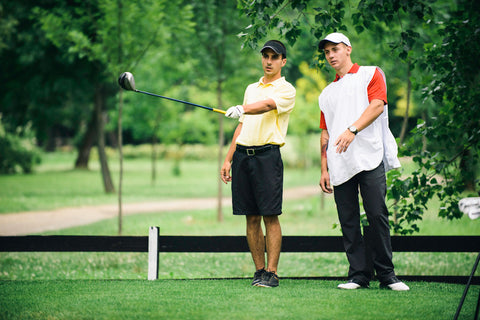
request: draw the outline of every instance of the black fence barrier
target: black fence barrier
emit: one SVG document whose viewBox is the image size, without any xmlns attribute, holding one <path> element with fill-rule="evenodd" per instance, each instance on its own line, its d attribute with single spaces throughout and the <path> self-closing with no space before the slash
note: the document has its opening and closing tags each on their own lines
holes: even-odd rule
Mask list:
<svg viewBox="0 0 480 320">
<path fill-rule="evenodd" d="M 149 237 L 144 236 L 33 236 L 0 236 L 0 252 L 149 252 Z M 158 236 L 157 252 L 216 252 L 220 253 L 237 252 L 249 252 L 246 236 Z M 480 252 L 480 236 L 392 236 L 392 247 L 394 252 Z M 283 236 L 282 245 L 282 252 L 344 252 L 341 236 Z M 466 283 L 468 276 L 419 276 L 412 275 L 401 277 L 406 280 L 419 281 L 434 281 L 456 283 Z M 345 277 L 300 277 L 298 279 L 342 279 Z M 472 284 L 480 284 L 480 277 L 473 277 Z"/>
<path fill-rule="evenodd" d="M 33 236 L 0 236 L 0 252 L 148 252 L 148 236 Z M 248 252 L 248 245 L 245 236 L 158 236 L 158 252 Z M 394 252 L 480 252 L 480 236 L 392 236 L 392 247 Z M 282 252 L 344 252 L 341 236 L 283 236 L 282 245 Z"/>
<path fill-rule="evenodd" d="M 0 252 L 148 252 L 148 237 L 142 236 L 0 236 Z"/>
</svg>

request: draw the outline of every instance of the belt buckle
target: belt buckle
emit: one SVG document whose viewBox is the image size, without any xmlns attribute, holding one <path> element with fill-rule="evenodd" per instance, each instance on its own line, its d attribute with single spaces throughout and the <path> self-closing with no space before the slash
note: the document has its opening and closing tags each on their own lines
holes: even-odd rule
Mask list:
<svg viewBox="0 0 480 320">
<path fill-rule="evenodd" d="M 246 152 L 248 156 L 254 156 L 255 154 L 255 149 L 246 149 Z"/>
</svg>

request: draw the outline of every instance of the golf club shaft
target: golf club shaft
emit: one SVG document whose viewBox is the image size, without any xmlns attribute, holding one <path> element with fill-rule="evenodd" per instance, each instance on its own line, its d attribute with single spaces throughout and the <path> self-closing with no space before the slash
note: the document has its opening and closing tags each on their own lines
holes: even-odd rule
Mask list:
<svg viewBox="0 0 480 320">
<path fill-rule="evenodd" d="M 227 112 L 226 111 L 219 109 L 208 107 L 193 103 L 185 101 L 167 97 L 156 94 L 143 91 L 134 89 L 136 90 L 133 91 L 137 92 L 153 96 L 166 99 L 173 101 L 182 103 L 198 107 L 212 111 L 219 113 L 225 114 Z"/>
</svg>

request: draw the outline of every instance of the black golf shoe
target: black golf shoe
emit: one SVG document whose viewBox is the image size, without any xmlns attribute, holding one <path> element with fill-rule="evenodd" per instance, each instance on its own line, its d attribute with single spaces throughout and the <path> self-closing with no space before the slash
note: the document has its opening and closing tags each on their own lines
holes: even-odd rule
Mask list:
<svg viewBox="0 0 480 320">
<path fill-rule="evenodd" d="M 273 272 L 271 272 L 265 271 L 263 275 L 261 280 L 256 284 L 256 286 L 263 287 L 277 287 L 279 284 L 279 279 L 277 275 Z"/>
<path fill-rule="evenodd" d="M 254 273 L 254 277 L 253 280 L 251 284 L 252 286 L 256 286 L 262 279 L 263 276 L 266 272 L 267 271 L 263 268 L 258 270 Z"/>
</svg>

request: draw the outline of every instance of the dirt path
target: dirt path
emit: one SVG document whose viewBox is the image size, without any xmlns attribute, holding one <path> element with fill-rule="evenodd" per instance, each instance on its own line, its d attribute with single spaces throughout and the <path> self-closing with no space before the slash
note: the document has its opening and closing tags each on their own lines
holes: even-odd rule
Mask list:
<svg viewBox="0 0 480 320">
<path fill-rule="evenodd" d="M 84 206 L 83 207 L 63 208 L 50 211 L 34 211 L 15 213 L 0 214 L 0 236 L 26 235 L 49 231 L 62 229 L 81 225 L 85 225 L 102 220 L 112 218 L 118 216 L 118 204 L 112 205 Z M 179 199 L 154 202 L 149 202 L 125 204 L 122 205 L 122 214 L 127 215 L 156 212 L 166 212 L 188 210 L 212 209 L 217 207 L 217 198 L 207 198 Z M 316 195 L 320 195 L 321 191 L 318 186 L 307 186 L 288 189 L 284 190 L 284 200 L 292 200 L 304 198 Z M 231 198 L 224 198 L 222 202 L 224 206 L 231 206 Z"/>
</svg>

